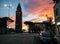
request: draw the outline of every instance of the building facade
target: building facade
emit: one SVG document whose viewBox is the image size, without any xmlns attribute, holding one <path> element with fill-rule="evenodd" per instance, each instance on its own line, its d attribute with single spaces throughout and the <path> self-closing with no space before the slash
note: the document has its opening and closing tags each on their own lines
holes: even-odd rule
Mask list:
<svg viewBox="0 0 60 44">
<path fill-rule="evenodd" d="M 36 32 L 34 33 L 46 30 L 50 31 L 54 33 L 55 32 L 53 32 L 55 27 L 53 26 L 55 25 L 51 25 L 50 22 L 45 21 L 41 22 L 33 22 L 28 21 L 24 22 L 24 24 L 29 25 L 28 32 Z"/>
<path fill-rule="evenodd" d="M 56 35 L 60 35 L 60 1 L 58 0 L 59 1 L 55 4 L 54 8 L 55 18 L 56 30 Z"/>
<path fill-rule="evenodd" d="M 45 29 L 45 24 L 40 22 L 36 22 L 34 23 L 29 21 L 25 21 L 27 22 L 24 22 L 24 24 L 29 25 L 28 32 L 31 33 L 32 32 L 37 33 Z"/>
</svg>

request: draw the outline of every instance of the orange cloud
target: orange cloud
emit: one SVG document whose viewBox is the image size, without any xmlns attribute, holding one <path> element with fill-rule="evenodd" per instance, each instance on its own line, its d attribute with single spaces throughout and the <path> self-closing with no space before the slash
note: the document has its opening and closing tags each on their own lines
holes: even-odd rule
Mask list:
<svg viewBox="0 0 60 44">
<path fill-rule="evenodd" d="M 9 17 L 13 20 L 17 19 L 14 17 L 16 16 L 14 16 Z"/>
<path fill-rule="evenodd" d="M 40 10 L 40 7 L 37 7 L 37 10 L 32 12 L 32 14 L 36 15 L 34 14 L 36 14 L 40 16 L 43 15 L 43 16 L 48 15 L 48 16 L 53 18 L 54 20 L 54 12 L 53 8 L 54 4 L 52 4 L 50 5 L 44 6 L 42 5 Z"/>
<path fill-rule="evenodd" d="M 28 13 L 28 11 L 34 15 L 36 15 L 36 14 L 40 16 L 43 15 L 43 16 L 47 15 L 51 17 L 53 16 L 54 18 L 53 6 L 54 6 L 53 1 L 54 0 L 43 0 L 45 1 L 41 0 L 28 0 L 25 4 L 25 8 L 27 11 Z"/>
</svg>

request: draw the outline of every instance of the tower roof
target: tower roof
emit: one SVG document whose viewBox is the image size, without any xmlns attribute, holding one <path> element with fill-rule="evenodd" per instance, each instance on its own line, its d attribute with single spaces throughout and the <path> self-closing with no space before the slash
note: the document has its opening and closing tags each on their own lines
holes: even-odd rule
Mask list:
<svg viewBox="0 0 60 44">
<path fill-rule="evenodd" d="M 18 3 L 17 10 L 21 10 L 21 7 L 20 3 Z"/>
</svg>

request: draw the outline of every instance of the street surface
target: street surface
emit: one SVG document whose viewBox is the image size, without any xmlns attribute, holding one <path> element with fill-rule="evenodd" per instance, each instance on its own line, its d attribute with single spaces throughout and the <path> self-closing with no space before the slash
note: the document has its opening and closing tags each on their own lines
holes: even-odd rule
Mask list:
<svg viewBox="0 0 60 44">
<path fill-rule="evenodd" d="M 4 34 L 0 35 L 0 44 L 40 44 L 39 41 L 39 36 L 38 38 L 39 34 L 37 33 L 17 33 L 13 34 Z M 57 37 L 58 43 L 60 43 L 60 37 Z"/>
<path fill-rule="evenodd" d="M 34 36 L 38 36 L 38 34 L 36 33 L 18 33 L 16 34 L 6 34 L 0 35 L 0 44 L 34 44 Z"/>
</svg>

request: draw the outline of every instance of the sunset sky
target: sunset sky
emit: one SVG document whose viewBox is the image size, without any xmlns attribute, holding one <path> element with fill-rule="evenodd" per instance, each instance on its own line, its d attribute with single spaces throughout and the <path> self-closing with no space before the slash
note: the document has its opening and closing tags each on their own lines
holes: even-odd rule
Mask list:
<svg viewBox="0 0 60 44">
<path fill-rule="evenodd" d="M 22 4 L 21 5 L 23 15 L 22 13 L 22 20 L 23 22 L 28 21 L 32 21 L 32 22 L 36 21 L 34 22 L 38 21 L 37 22 L 46 20 L 46 15 L 48 15 L 50 17 L 54 18 L 54 13 L 53 9 L 54 5 L 52 0 L 0 0 L 0 17 L 3 17 L 7 16 L 13 19 L 15 19 L 16 12 L 15 14 L 18 3 Z M 8 5 L 12 6 L 10 8 L 10 12 L 7 5 Z M 9 25 L 15 24 L 15 22 L 14 22 Z M 8 14 L 9 14 L 9 15 L 8 16 Z"/>
</svg>

